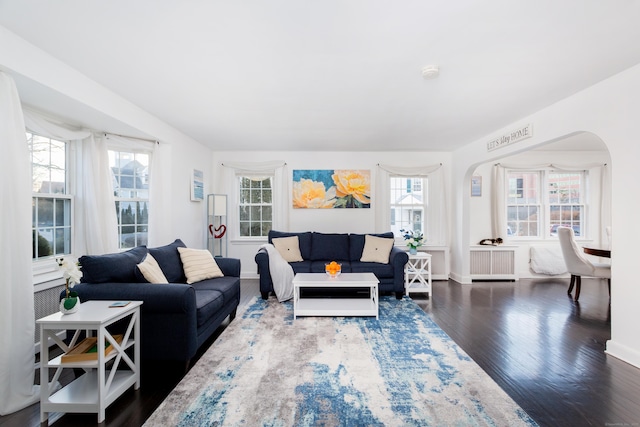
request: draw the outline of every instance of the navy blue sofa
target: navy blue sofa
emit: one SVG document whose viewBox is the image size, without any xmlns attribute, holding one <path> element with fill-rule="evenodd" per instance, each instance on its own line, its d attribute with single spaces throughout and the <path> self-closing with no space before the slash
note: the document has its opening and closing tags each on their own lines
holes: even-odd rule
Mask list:
<svg viewBox="0 0 640 427">
<path fill-rule="evenodd" d="M 240 299 L 240 260 L 232 258 L 214 258 L 225 276 L 187 284 L 178 248 L 186 245 L 179 239 L 168 245 L 156 248 L 137 247 L 121 253 L 80 257 L 79 261 L 83 275 L 82 282 L 72 289 L 77 292 L 81 302 L 92 300 L 142 300 L 140 326 L 141 359 L 189 361 L 195 354 L 197 350 L 216 330 L 229 315 L 233 321 Z M 136 267 L 148 253 L 153 255 L 170 284 L 149 284 Z"/>
<path fill-rule="evenodd" d="M 360 261 L 365 243 L 365 234 L 302 232 L 283 232 L 271 230 L 268 235 L 268 242 L 272 244 L 273 238 L 298 236 L 299 246 L 303 261 L 290 263 L 295 273 L 324 272 L 326 263 L 334 261 L 342 264 L 341 272 L 373 272 L 379 280 L 379 292 L 394 292 L 397 299 L 401 299 L 404 293 L 404 267 L 408 260 L 408 256 L 406 252 L 395 246 L 391 250 L 388 264 Z M 255 256 L 260 280 L 260 291 L 263 299 L 267 299 L 273 287 L 269 266 L 269 256 L 265 249 L 261 248 Z M 378 234 L 370 234 L 377 237 L 388 238 L 394 237 L 392 232 Z"/>
</svg>

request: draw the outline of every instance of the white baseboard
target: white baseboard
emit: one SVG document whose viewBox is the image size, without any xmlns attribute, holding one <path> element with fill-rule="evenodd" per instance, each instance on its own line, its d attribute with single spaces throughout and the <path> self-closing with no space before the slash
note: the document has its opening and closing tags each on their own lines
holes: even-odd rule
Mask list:
<svg viewBox="0 0 640 427">
<path fill-rule="evenodd" d="M 636 350 L 612 340 L 608 340 L 606 343 L 605 353 L 612 356 L 617 358 L 638 368 L 640 368 L 640 352 Z"/>
</svg>

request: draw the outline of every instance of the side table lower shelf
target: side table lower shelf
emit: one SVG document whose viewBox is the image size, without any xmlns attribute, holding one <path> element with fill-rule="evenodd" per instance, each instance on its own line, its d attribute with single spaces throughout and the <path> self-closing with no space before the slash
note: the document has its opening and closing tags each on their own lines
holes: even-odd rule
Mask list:
<svg viewBox="0 0 640 427">
<path fill-rule="evenodd" d="M 62 388 L 50 396 L 47 402 L 41 402 L 42 409 L 46 412 L 52 412 L 57 411 L 62 412 L 95 413 L 99 412 L 100 406 L 98 392 L 99 391 L 97 370 L 93 370 L 84 374 L 66 386 Z M 114 401 L 125 391 L 130 387 L 136 383 L 136 373 L 129 371 L 117 371 L 114 376 L 109 391 L 105 397 L 105 406 L 109 406 Z M 110 376 L 110 371 L 106 371 L 106 376 Z"/>
</svg>

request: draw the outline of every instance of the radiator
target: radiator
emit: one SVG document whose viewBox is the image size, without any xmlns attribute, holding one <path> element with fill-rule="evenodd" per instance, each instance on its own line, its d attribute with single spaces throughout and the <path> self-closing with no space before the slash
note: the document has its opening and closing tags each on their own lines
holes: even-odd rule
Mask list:
<svg viewBox="0 0 640 427">
<path fill-rule="evenodd" d="M 40 291 L 34 292 L 34 307 L 35 317 L 34 321 L 41 318 L 59 311 L 60 294 L 64 289 L 64 285 L 60 285 Z M 35 337 L 34 344 L 39 344 L 40 340 L 40 331 L 38 325 L 36 325 L 35 332 Z"/>
<path fill-rule="evenodd" d="M 517 280 L 516 270 L 516 247 L 494 246 L 472 246 L 470 254 L 470 272 L 472 280 Z"/>
</svg>

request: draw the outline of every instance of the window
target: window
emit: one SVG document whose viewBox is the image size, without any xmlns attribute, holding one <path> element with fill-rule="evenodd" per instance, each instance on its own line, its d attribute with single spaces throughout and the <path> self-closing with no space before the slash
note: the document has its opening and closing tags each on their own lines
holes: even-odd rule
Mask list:
<svg viewBox="0 0 640 427">
<path fill-rule="evenodd" d="M 119 248 L 130 248 L 147 244 L 148 222 L 149 213 L 148 209 L 149 199 L 149 164 L 150 156 L 146 153 L 140 153 L 116 151 L 109 151 L 109 162 L 113 177 L 113 184 L 118 225 Z"/>
<path fill-rule="evenodd" d="M 520 236 L 538 236 L 540 228 L 540 215 L 541 205 L 540 190 L 541 172 L 510 172 L 508 175 L 507 216 L 508 234 Z"/>
<path fill-rule="evenodd" d="M 550 236 L 557 236 L 557 227 L 562 226 L 573 228 L 575 236 L 580 236 L 583 229 L 583 220 L 585 209 L 583 192 L 584 184 L 584 173 L 549 173 Z"/>
<path fill-rule="evenodd" d="M 510 171 L 506 174 L 508 179 L 507 210 L 507 235 L 523 237 L 552 237 L 557 235 L 557 228 L 561 226 L 572 227 L 577 237 L 583 235 L 586 207 L 584 194 L 586 186 L 586 172 L 562 172 L 546 171 Z M 546 192 L 542 192 L 542 188 L 547 188 Z M 542 230 L 549 230 L 548 234 Z"/>
<path fill-rule="evenodd" d="M 400 229 L 420 231 L 425 234 L 425 215 L 428 197 L 425 189 L 427 189 L 427 178 L 417 177 L 390 177 L 390 223 L 391 229 L 396 236 L 401 236 Z"/>
<path fill-rule="evenodd" d="M 55 140 L 27 132 L 26 134 L 31 156 L 32 186 L 32 235 L 33 259 L 58 256 L 71 253 L 72 209 L 72 198 L 68 193 L 67 162 L 67 142 Z"/>
<path fill-rule="evenodd" d="M 273 177 L 239 176 L 239 236 L 244 237 L 256 237 L 267 236 L 272 227 L 273 213 Z"/>
</svg>

